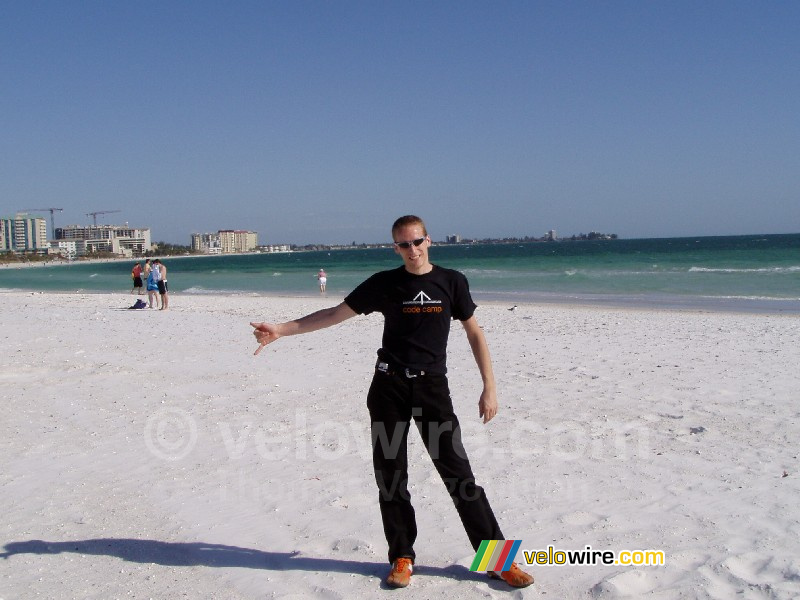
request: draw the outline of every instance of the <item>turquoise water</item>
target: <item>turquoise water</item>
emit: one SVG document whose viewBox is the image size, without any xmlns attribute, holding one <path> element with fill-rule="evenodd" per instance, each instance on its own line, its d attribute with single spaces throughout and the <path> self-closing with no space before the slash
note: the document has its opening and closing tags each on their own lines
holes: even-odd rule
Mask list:
<svg viewBox="0 0 800 600">
<path fill-rule="evenodd" d="M 432 262 L 465 272 L 476 300 L 577 302 L 730 308 L 800 312 L 800 234 L 742 236 L 477 245 L 433 246 L 430 251 Z M 166 258 L 171 292 L 196 294 L 241 293 L 292 295 L 317 295 L 316 272 L 323 267 L 328 274 L 328 297 L 341 297 L 373 272 L 400 265 L 400 258 L 389 248 L 248 255 Z M 132 262 L 109 261 L 103 263 L 0 269 L 0 289 L 78 291 L 128 291 Z"/>
</svg>

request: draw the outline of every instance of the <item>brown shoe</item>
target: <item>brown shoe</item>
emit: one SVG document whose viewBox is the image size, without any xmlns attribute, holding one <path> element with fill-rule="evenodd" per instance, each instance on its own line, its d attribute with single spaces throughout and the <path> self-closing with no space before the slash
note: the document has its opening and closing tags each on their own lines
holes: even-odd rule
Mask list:
<svg viewBox="0 0 800 600">
<path fill-rule="evenodd" d="M 393 562 L 391 571 L 386 579 L 386 584 L 392 587 L 399 588 L 405 587 L 409 585 L 413 569 L 413 562 L 411 558 L 403 557 L 397 559 Z"/>
<path fill-rule="evenodd" d="M 513 563 L 508 571 L 499 572 L 489 571 L 488 576 L 494 579 L 501 579 L 511 586 L 517 588 L 524 588 L 534 583 L 534 578 L 530 574 L 526 573 L 519 568 L 516 563 Z"/>
</svg>

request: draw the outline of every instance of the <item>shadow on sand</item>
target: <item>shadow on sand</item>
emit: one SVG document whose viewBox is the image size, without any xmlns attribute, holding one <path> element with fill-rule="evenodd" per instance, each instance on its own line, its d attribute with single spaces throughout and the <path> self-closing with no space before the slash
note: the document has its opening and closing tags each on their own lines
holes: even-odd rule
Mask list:
<svg viewBox="0 0 800 600">
<path fill-rule="evenodd" d="M 167 566 L 203 566 L 219 568 L 234 567 L 281 571 L 295 570 L 300 571 L 347 573 L 383 579 L 388 571 L 388 564 L 384 562 L 370 562 L 301 556 L 299 552 L 271 552 L 218 544 L 166 542 L 142 539 L 101 538 L 60 542 L 33 540 L 6 543 L 0 559 L 5 559 L 18 554 L 36 554 L 43 555 L 67 553 L 113 556 L 129 562 L 152 563 Z M 485 574 L 472 572 L 459 564 L 445 567 L 418 566 L 415 570 L 416 575 L 437 576 L 457 580 L 485 580 Z"/>
</svg>

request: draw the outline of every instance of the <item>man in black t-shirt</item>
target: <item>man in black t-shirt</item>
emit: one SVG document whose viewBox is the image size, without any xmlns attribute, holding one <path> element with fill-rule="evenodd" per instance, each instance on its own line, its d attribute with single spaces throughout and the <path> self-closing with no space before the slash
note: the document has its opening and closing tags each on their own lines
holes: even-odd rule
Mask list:
<svg viewBox="0 0 800 600">
<path fill-rule="evenodd" d="M 306 333 L 337 324 L 358 314 L 381 313 L 384 317 L 384 330 L 374 376 L 368 393 L 367 404 L 370 413 L 374 469 L 384 530 L 389 547 L 388 557 L 393 567 L 385 582 L 392 587 L 405 587 L 409 583 L 415 557 L 413 546 L 417 533 L 415 516 L 408 489 L 407 454 L 407 434 L 413 420 L 458 512 L 472 546 L 477 552 L 482 540 L 505 540 L 483 489 L 477 485 L 461 440 L 461 429 L 453 409 L 446 374 L 446 349 L 451 319 L 461 320 L 483 381 L 478 413 L 486 424 L 498 413 L 495 384 L 487 342 L 474 316 L 475 307 L 466 279 L 461 273 L 431 264 L 427 255 L 431 242 L 422 219 L 409 214 L 396 220 L 392 228 L 395 252 L 403 258 L 403 267 L 374 274 L 357 287 L 338 305 L 282 324 L 252 323 L 259 346 L 256 355 L 268 344 L 284 336 Z M 490 575 L 518 588 L 533 584 L 533 578 L 513 564 L 510 570 Z"/>
<path fill-rule="evenodd" d="M 476 307 L 471 298 L 466 279 L 461 273 L 430 264 L 431 269 L 428 273 L 413 274 L 404 267 L 378 273 L 366 280 L 345 298 L 344 302 L 358 314 L 368 314 L 375 311 L 382 313 L 385 320 L 382 346 L 378 353 L 381 360 L 390 364 L 444 375 L 446 371 L 446 347 L 452 318 L 463 322 L 471 317 Z"/>
</svg>

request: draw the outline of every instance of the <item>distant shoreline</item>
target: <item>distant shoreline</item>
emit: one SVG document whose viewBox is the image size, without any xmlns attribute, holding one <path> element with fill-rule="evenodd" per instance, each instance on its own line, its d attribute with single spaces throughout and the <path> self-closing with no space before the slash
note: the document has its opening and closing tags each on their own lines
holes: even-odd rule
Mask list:
<svg viewBox="0 0 800 600">
<path fill-rule="evenodd" d="M 122 257 L 106 258 L 81 259 L 70 261 L 61 259 L 57 259 L 37 261 L 13 262 L 0 262 L 0 269 L 30 268 L 45 267 L 53 267 L 96 264 L 113 263 L 144 263 L 147 258 L 153 259 L 158 258 L 164 261 L 170 261 L 180 259 L 217 257 L 222 256 L 241 256 L 265 254 L 273 254 L 271 253 L 227 253 L 225 254 L 202 254 L 180 255 L 157 255 L 152 257 L 140 258 L 128 258 Z"/>
<path fill-rule="evenodd" d="M 468 279 L 471 292 L 478 303 L 497 302 L 508 304 L 572 305 L 780 314 L 800 314 L 800 234 L 793 236 L 758 236 L 674 239 L 633 241 L 625 240 L 573 243 L 482 245 L 441 245 L 432 256 L 434 263 L 463 272 Z M 350 248 L 346 250 L 198 255 L 161 255 L 169 270 L 171 291 L 175 296 L 208 298 L 218 295 L 231 298 L 315 298 L 319 294 L 315 275 L 324 266 L 330 275 L 327 292 L 330 297 L 343 297 L 377 270 L 397 268 L 397 258 L 390 248 L 370 249 Z M 85 261 L 11 264 L 0 270 L 0 286 L 6 290 L 59 291 L 70 293 L 130 293 L 132 285 L 130 269 L 142 259 L 101 258 Z"/>
<path fill-rule="evenodd" d="M 238 256 L 275 255 L 298 253 L 349 251 L 353 250 L 391 248 L 390 243 L 362 243 L 357 245 L 321 244 L 308 244 L 283 252 L 247 252 L 216 254 L 188 254 L 162 255 L 156 254 L 151 257 L 132 258 L 122 257 L 67 260 L 55 258 L 38 261 L 10 262 L 0 261 L 0 269 L 29 268 L 47 266 L 69 266 L 75 264 L 83 264 L 143 262 L 148 258 L 159 258 L 163 260 L 171 260 L 191 258 L 234 257 Z M 529 244 L 541 244 L 545 245 L 567 243 L 596 242 L 611 242 L 624 241 L 631 242 L 655 240 L 699 240 L 721 238 L 743 238 L 763 236 L 793 236 L 800 235 L 800 231 L 795 233 L 757 233 L 722 235 L 689 235 L 643 238 L 625 238 L 612 234 L 597 234 L 597 237 L 589 237 L 583 234 L 549 240 L 538 238 L 491 238 L 468 240 L 458 242 L 434 241 L 433 246 L 441 247 Z"/>
</svg>

